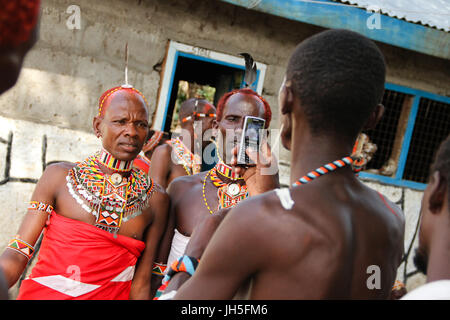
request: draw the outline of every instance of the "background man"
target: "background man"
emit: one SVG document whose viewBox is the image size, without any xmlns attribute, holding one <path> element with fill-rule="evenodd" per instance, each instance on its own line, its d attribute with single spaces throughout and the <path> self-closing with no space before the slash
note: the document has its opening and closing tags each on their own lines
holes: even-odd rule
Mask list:
<svg viewBox="0 0 450 320">
<path fill-rule="evenodd" d="M 211 232 L 211 222 L 194 234 L 186 251 L 190 261 L 201 258 L 197 271 L 177 292 L 175 299 L 230 299 L 247 280 L 252 280 L 250 299 L 331 299 L 342 298 L 365 299 L 388 299 L 403 252 L 404 218 L 401 211 L 379 194 L 358 181 L 351 169 L 352 160 L 349 156 L 358 133 L 365 127 L 373 127 L 382 114 L 383 108 L 379 105 L 384 91 L 385 65 L 381 52 L 372 41 L 354 32 L 343 30 L 329 30 L 308 38 L 297 47 L 289 60 L 286 76 L 279 93 L 279 104 L 283 128 L 281 136 L 283 146 L 291 151 L 291 188 L 273 191 L 248 199 L 229 211 L 215 232 Z M 378 270 L 379 286 L 374 287 L 367 285 L 372 265 Z M 212 233 L 212 237 L 202 256 L 201 252 Z"/>
<path fill-rule="evenodd" d="M 44 233 L 38 261 L 32 271 L 30 277 L 22 282 L 18 299 L 150 299 L 150 281 L 151 269 L 157 247 L 165 226 L 169 199 L 166 193 L 140 170 L 133 168 L 132 163 L 141 150 L 148 133 L 148 110 L 145 98 L 136 88 L 122 86 L 110 89 L 99 99 L 99 111 L 93 122 L 94 133 L 102 140 L 102 151 L 76 164 L 61 163 L 48 166 L 36 186 L 26 215 L 15 237 L 0 257 L 0 265 L 10 286 L 16 282 L 34 251 L 34 244 L 44 228 Z"/>
<path fill-rule="evenodd" d="M 227 210 L 246 198 L 251 194 L 243 178 L 233 172 L 232 167 L 227 164 L 224 159 L 230 159 L 235 140 L 229 134 L 235 135 L 238 141 L 240 136 L 246 116 L 254 116 L 266 119 L 266 128 L 270 125 L 271 113 L 269 104 L 260 96 L 250 89 L 241 89 L 227 93 L 219 100 L 217 108 L 217 119 L 213 121 L 213 128 L 216 133 L 218 144 L 219 163 L 209 171 L 190 176 L 179 177 L 172 182 L 168 189 L 171 202 L 170 216 L 159 257 L 170 266 L 173 261 L 182 256 L 194 229 L 207 217 L 216 213 L 221 210 Z M 272 187 L 278 186 L 278 175 L 275 182 L 270 179 L 269 183 L 276 183 Z M 235 188 L 237 192 L 233 193 L 229 188 Z"/>
<path fill-rule="evenodd" d="M 202 141 L 201 150 L 209 144 L 209 140 L 203 141 L 203 134 L 211 128 L 213 120 L 215 116 L 215 107 L 206 100 L 202 99 L 193 98 L 184 101 L 180 107 L 179 116 L 181 129 L 181 134 L 179 137 L 166 141 L 166 144 L 157 147 L 154 152 L 151 159 L 150 176 L 160 185 L 165 188 L 169 185 L 171 181 L 177 177 L 199 173 L 201 170 L 201 156 L 194 154 L 195 145 L 194 144 L 196 140 Z M 194 122 L 201 120 L 202 130 L 201 137 L 195 139 Z"/>
<path fill-rule="evenodd" d="M 429 182 L 423 196 L 421 210 L 421 222 L 419 234 L 419 246 L 416 252 L 414 259 L 415 264 L 420 271 L 427 275 L 427 284 L 424 285 L 410 292 L 401 299 L 407 300 L 450 299 L 450 209 L 449 205 L 450 193 L 450 135 L 441 145 L 436 155 L 435 161 L 431 169 L 431 173 Z"/>
</svg>

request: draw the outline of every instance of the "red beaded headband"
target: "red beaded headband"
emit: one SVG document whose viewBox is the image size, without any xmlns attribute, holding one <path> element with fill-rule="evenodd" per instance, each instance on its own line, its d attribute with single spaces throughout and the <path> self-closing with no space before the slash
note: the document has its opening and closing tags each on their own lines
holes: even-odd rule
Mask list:
<svg viewBox="0 0 450 320">
<path fill-rule="evenodd" d="M 211 118 L 215 118 L 216 116 L 217 115 L 213 113 L 205 114 L 206 113 L 192 112 L 194 113 L 190 116 L 183 118 L 182 121 L 183 123 L 193 119 L 196 120 L 198 118 L 207 118 L 207 117 Z"/>
<path fill-rule="evenodd" d="M 148 102 L 144 95 L 137 89 L 133 87 L 129 86 L 130 87 L 121 86 L 119 87 L 111 88 L 101 95 L 99 102 L 99 107 L 98 116 L 103 115 L 106 108 L 106 106 L 104 106 L 104 103 L 112 94 L 121 90 L 130 90 L 139 94 L 144 100 L 146 104 L 146 107 L 148 107 Z"/>
</svg>

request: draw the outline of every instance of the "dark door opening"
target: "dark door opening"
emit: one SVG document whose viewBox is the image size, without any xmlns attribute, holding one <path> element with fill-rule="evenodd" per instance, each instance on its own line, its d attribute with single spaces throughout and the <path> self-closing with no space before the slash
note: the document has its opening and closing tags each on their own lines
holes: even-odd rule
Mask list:
<svg viewBox="0 0 450 320">
<path fill-rule="evenodd" d="M 244 68 L 238 68 L 223 64 L 215 63 L 202 58 L 192 58 L 180 53 L 176 59 L 175 72 L 172 81 L 172 87 L 169 93 L 170 97 L 163 128 L 164 132 L 172 132 L 178 121 L 178 109 L 180 104 L 185 100 L 193 97 L 204 98 L 216 105 L 222 95 L 234 89 L 240 88 L 244 75 Z M 186 82 L 190 85 L 201 89 L 194 92 L 187 93 L 179 88 L 186 84 L 182 82 Z"/>
</svg>

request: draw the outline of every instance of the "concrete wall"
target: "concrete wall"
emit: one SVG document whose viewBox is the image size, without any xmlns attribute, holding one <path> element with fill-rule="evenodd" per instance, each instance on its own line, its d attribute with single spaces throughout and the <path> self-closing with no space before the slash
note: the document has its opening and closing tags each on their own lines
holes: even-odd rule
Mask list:
<svg viewBox="0 0 450 320">
<path fill-rule="evenodd" d="M 0 180 L 11 177 L 0 186 L 0 193 L 5 209 L 0 212 L 0 247 L 4 247 L 16 231 L 24 214 L 36 180 L 41 175 L 44 161 L 61 160 L 79 160 L 98 149 L 100 145 L 92 133 L 92 119 L 96 112 L 98 98 L 106 89 L 124 83 L 123 54 L 125 42 L 129 44 L 130 53 L 129 70 L 129 81 L 147 96 L 154 114 L 161 75 L 159 70 L 164 59 L 168 40 L 173 40 L 190 45 L 235 55 L 240 52 L 250 52 L 257 61 L 267 64 L 263 95 L 273 107 L 272 129 L 279 126 L 276 95 L 283 77 L 288 57 L 297 44 L 303 39 L 324 29 L 291 21 L 238 7 L 217 1 L 199 0 L 182 1 L 172 0 L 161 1 L 115 0 L 101 1 L 73 0 L 43 0 L 40 40 L 28 56 L 17 85 L 0 97 Z M 423 55 L 383 44 L 379 44 L 388 64 L 388 81 L 395 83 L 444 95 L 450 95 L 449 75 L 444 73 L 450 66 L 448 61 Z M 367 182 L 404 208 L 407 219 L 407 234 L 405 243 L 408 247 L 417 222 L 421 193 L 412 190 Z M 71 15 L 65 11 L 73 3 L 81 8 L 81 29 L 70 30 L 65 24 Z M 283 183 L 288 184 L 289 167 L 283 165 L 281 177 Z M 284 150 L 280 156 L 284 164 L 289 162 L 289 153 Z M 410 289 L 424 279 L 408 282 Z M 403 281 L 404 269 L 402 265 L 399 271 L 399 279 Z M 412 271 L 411 263 L 407 264 L 406 272 Z"/>
</svg>

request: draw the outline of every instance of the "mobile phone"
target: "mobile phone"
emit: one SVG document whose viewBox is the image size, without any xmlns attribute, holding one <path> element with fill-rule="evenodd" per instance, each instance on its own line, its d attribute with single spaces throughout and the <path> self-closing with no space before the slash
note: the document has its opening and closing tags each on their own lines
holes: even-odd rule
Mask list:
<svg viewBox="0 0 450 320">
<path fill-rule="evenodd" d="M 238 152 L 238 158 L 237 165 L 256 165 L 248 156 L 245 151 L 250 147 L 254 150 L 259 150 L 260 142 L 260 135 L 265 126 L 265 120 L 261 118 L 257 117 L 250 116 L 246 116 L 244 122 L 240 144 Z"/>
</svg>

